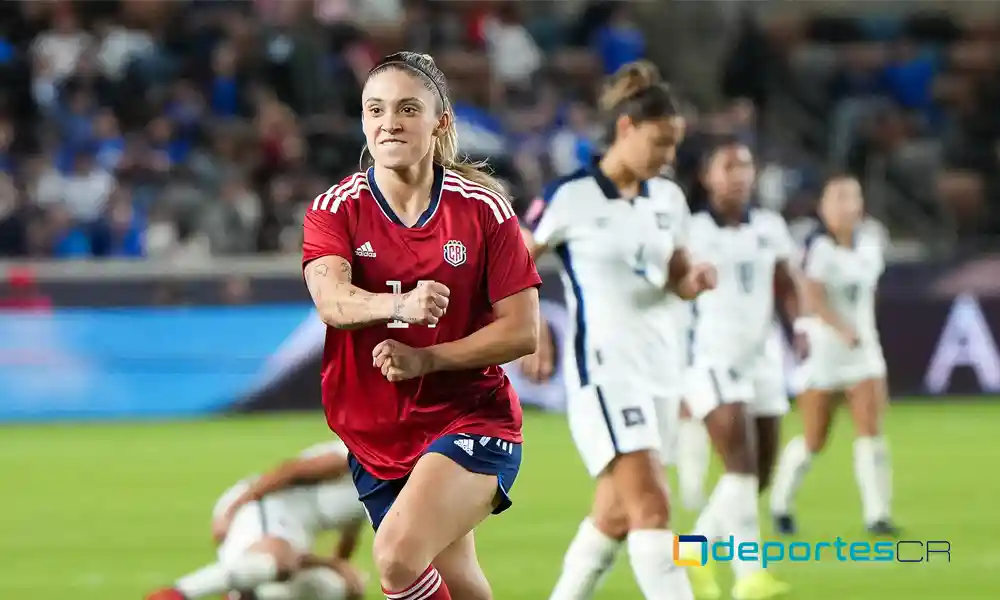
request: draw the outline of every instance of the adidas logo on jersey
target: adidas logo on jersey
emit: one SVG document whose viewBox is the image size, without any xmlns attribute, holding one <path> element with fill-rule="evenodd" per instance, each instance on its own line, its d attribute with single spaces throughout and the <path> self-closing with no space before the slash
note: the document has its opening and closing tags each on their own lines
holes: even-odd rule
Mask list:
<svg viewBox="0 0 1000 600">
<path fill-rule="evenodd" d="M 464 451 L 470 456 L 472 456 L 474 451 L 475 443 L 473 439 L 467 438 L 455 440 L 454 444 Z"/>
<path fill-rule="evenodd" d="M 370 242 L 366 242 L 355 250 L 355 254 L 362 257 L 375 258 L 376 254 Z"/>
</svg>

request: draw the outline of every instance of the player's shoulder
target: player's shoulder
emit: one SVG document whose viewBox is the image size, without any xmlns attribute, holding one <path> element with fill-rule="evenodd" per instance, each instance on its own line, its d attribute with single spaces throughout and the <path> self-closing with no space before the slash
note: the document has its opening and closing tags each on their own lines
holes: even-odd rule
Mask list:
<svg viewBox="0 0 1000 600">
<path fill-rule="evenodd" d="M 340 440 L 334 440 L 316 444 L 305 449 L 298 455 L 302 458 L 313 458 L 329 454 L 333 454 L 346 457 L 348 453 L 346 446 Z"/>
<path fill-rule="evenodd" d="M 600 194 L 600 190 L 594 183 L 594 177 L 591 169 L 583 167 L 571 173 L 564 176 L 560 177 L 546 185 L 543 189 L 542 198 L 546 203 L 550 203 L 558 197 L 572 195 L 575 197 L 582 190 L 588 190 L 597 196 Z M 599 196 L 603 199 L 603 194 Z"/>
<path fill-rule="evenodd" d="M 366 172 L 359 171 L 345 177 L 338 183 L 330 187 L 314 199 L 309 210 L 336 213 L 341 210 L 349 207 L 364 193 L 371 193 Z"/>
<path fill-rule="evenodd" d="M 651 198 L 663 198 L 671 200 L 681 199 L 686 202 L 686 196 L 681 186 L 674 180 L 664 176 L 657 176 L 646 181 Z"/>
<path fill-rule="evenodd" d="M 770 233 L 787 230 L 787 225 L 783 216 L 779 213 L 771 209 L 760 207 L 755 207 L 750 210 L 750 220 L 752 225 L 763 232 Z"/>
<path fill-rule="evenodd" d="M 824 250 L 833 249 L 835 246 L 834 240 L 824 225 L 817 220 L 809 230 L 804 239 L 802 244 L 803 248 L 807 253 L 819 249 Z"/>
<path fill-rule="evenodd" d="M 502 223 L 511 219 L 517 219 L 511 203 L 506 194 L 481 183 L 475 181 L 452 169 L 445 169 L 443 174 L 441 192 L 442 198 L 462 210 L 466 210 L 483 218 L 487 221 Z"/>
</svg>

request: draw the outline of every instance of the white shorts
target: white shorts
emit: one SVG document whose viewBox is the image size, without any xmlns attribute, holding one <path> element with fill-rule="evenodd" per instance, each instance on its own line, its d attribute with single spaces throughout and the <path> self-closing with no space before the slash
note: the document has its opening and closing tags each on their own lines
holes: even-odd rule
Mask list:
<svg viewBox="0 0 1000 600">
<path fill-rule="evenodd" d="M 784 375 L 783 365 L 770 357 L 763 357 L 745 369 L 729 368 L 721 368 L 704 365 L 690 367 L 685 376 L 686 383 L 684 399 L 694 418 L 703 419 L 716 408 L 723 404 L 742 402 L 747 404 L 750 414 L 757 417 L 781 417 L 789 412 L 789 402 Z"/>
<path fill-rule="evenodd" d="M 829 391 L 838 391 L 847 389 L 863 381 L 871 379 L 883 379 L 886 375 L 886 365 L 881 346 L 877 341 L 864 342 L 857 347 L 851 348 L 834 332 L 825 325 L 817 324 L 806 330 L 810 346 L 809 356 L 800 366 L 796 375 L 798 389 L 807 390 L 811 389 Z"/>
<path fill-rule="evenodd" d="M 630 383 L 609 381 L 598 385 L 594 384 L 569 391 L 567 411 L 571 434 L 588 471 L 594 477 L 600 475 L 615 457 L 621 454 L 650 450 L 657 452 L 663 459 L 667 454 L 663 443 L 671 438 L 663 426 L 668 422 L 676 420 L 678 404 L 674 399 L 654 395 L 648 388 Z M 668 412 L 673 409 L 672 417 Z"/>
<path fill-rule="evenodd" d="M 309 529 L 281 497 L 266 497 L 261 500 L 245 504 L 237 510 L 223 543 L 219 546 L 217 554 L 220 562 L 226 563 L 245 554 L 248 548 L 265 537 L 276 537 L 286 541 L 294 548 L 303 553 L 311 551 L 315 540 Z M 215 515 L 226 509 L 248 486 L 247 482 L 242 482 L 225 493 L 216 506 Z"/>
</svg>

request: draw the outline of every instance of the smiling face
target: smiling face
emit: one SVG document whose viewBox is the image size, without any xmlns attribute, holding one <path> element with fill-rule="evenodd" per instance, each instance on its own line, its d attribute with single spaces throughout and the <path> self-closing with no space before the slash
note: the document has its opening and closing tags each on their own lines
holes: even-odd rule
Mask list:
<svg viewBox="0 0 1000 600">
<path fill-rule="evenodd" d="M 451 117 L 449 113 L 443 111 L 442 101 L 433 85 L 403 68 L 388 68 L 370 77 L 363 91 L 363 127 L 369 151 L 378 165 L 391 169 L 402 169 L 414 166 L 432 152 L 435 138 L 447 130 Z"/>
</svg>

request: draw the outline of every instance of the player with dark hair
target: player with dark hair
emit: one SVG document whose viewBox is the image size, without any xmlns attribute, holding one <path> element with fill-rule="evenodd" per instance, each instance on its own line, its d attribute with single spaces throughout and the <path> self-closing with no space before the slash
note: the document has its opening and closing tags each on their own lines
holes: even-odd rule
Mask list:
<svg viewBox="0 0 1000 600">
<path fill-rule="evenodd" d="M 751 205 L 756 174 L 753 156 L 746 144 L 733 137 L 724 136 L 711 143 L 705 154 L 702 176 L 707 204 L 692 217 L 688 247 L 693 260 L 711 262 L 719 271 L 718 287 L 692 301 L 689 346 L 690 364 L 685 374 L 685 402 L 693 418 L 703 422 L 723 464 L 724 471 L 698 520 L 693 532 L 714 541 L 731 534 L 737 543 L 760 543 L 758 492 L 767 487 L 780 440 L 780 424 L 789 407 L 784 375 L 782 345 L 774 330 L 775 309 L 782 310 L 790 324 L 799 318 L 799 287 L 794 265 L 795 246 L 782 215 Z M 734 560 L 732 566 L 736 579 L 731 595 L 735 600 L 766 599 L 787 591 L 787 585 L 777 581 L 755 561 Z M 690 574 L 697 597 L 716 598 L 722 595 L 709 564 Z M 800 336 L 796 345 L 805 353 L 805 338 Z"/>
<path fill-rule="evenodd" d="M 793 498 L 815 455 L 823 449 L 826 443 L 838 393 L 845 393 L 855 427 L 854 468 L 862 502 L 864 522 L 871 534 L 892 536 L 899 532 L 891 519 L 891 467 L 887 442 L 882 434 L 882 420 L 888 405 L 885 362 L 876 325 L 875 300 L 878 282 L 884 270 L 884 236 L 864 221 L 864 200 L 859 182 L 853 176 L 837 176 L 827 180 L 819 206 L 820 225 L 806 243 L 804 264 L 807 317 L 800 320 L 795 326 L 808 335 L 812 352 L 801 368 L 803 390 L 796 401 L 804 426 L 804 433 L 789 442 L 780 458 L 771 496 L 771 509 L 777 533 L 794 534 L 797 529 L 792 510 Z"/>
<path fill-rule="evenodd" d="M 312 447 L 265 474 L 244 479 L 227 490 L 218 501 L 213 512 L 212 534 L 218 544 L 217 561 L 178 579 L 173 587 L 154 592 L 147 600 L 195 600 L 227 593 L 232 598 L 263 600 L 357 600 L 364 595 L 365 578 L 349 562 L 357 546 L 364 519 L 364 511 L 351 482 L 346 449 L 341 442 L 327 442 Z M 312 553 L 317 535 L 324 532 L 340 532 L 334 556 L 322 557 Z"/>
<path fill-rule="evenodd" d="M 372 166 L 349 177 L 316 198 L 304 217 L 303 274 L 321 319 L 328 325 L 323 360 L 322 393 L 327 422 L 349 448 L 354 483 L 375 529 L 374 560 L 386 597 L 398 600 L 487 599 L 492 594 L 476 557 L 472 530 L 491 513 L 500 513 L 510 506 L 509 493 L 521 463 L 521 406 L 500 365 L 534 352 L 538 335 L 540 278 L 522 238 L 516 216 L 501 186 L 481 170 L 458 159 L 456 130 L 445 78 L 430 56 L 401 51 L 381 59 L 369 74 L 362 95 L 363 125 Z"/>
<path fill-rule="evenodd" d="M 690 214 L 682 190 L 673 182 L 658 175 L 672 159 L 685 130 L 674 93 L 649 62 L 627 64 L 608 80 L 600 103 L 607 120 L 609 144 L 605 153 L 589 166 L 551 186 L 546 193 L 546 208 L 526 237 L 536 255 L 552 248 L 561 259 L 568 306 L 573 319 L 571 340 L 564 353 L 570 429 L 585 466 L 597 482 L 593 506 L 566 552 L 562 574 L 551 596 L 553 600 L 588 599 L 625 541 L 636 582 L 647 599 L 687 600 L 693 596 L 686 572 L 674 565 L 674 538 L 669 528 L 670 506 L 662 462 L 665 438 L 660 426 L 682 391 L 677 329 L 672 318 L 677 297 L 692 298 L 715 285 L 715 270 L 709 265 L 692 265 L 684 248 Z"/>
</svg>

